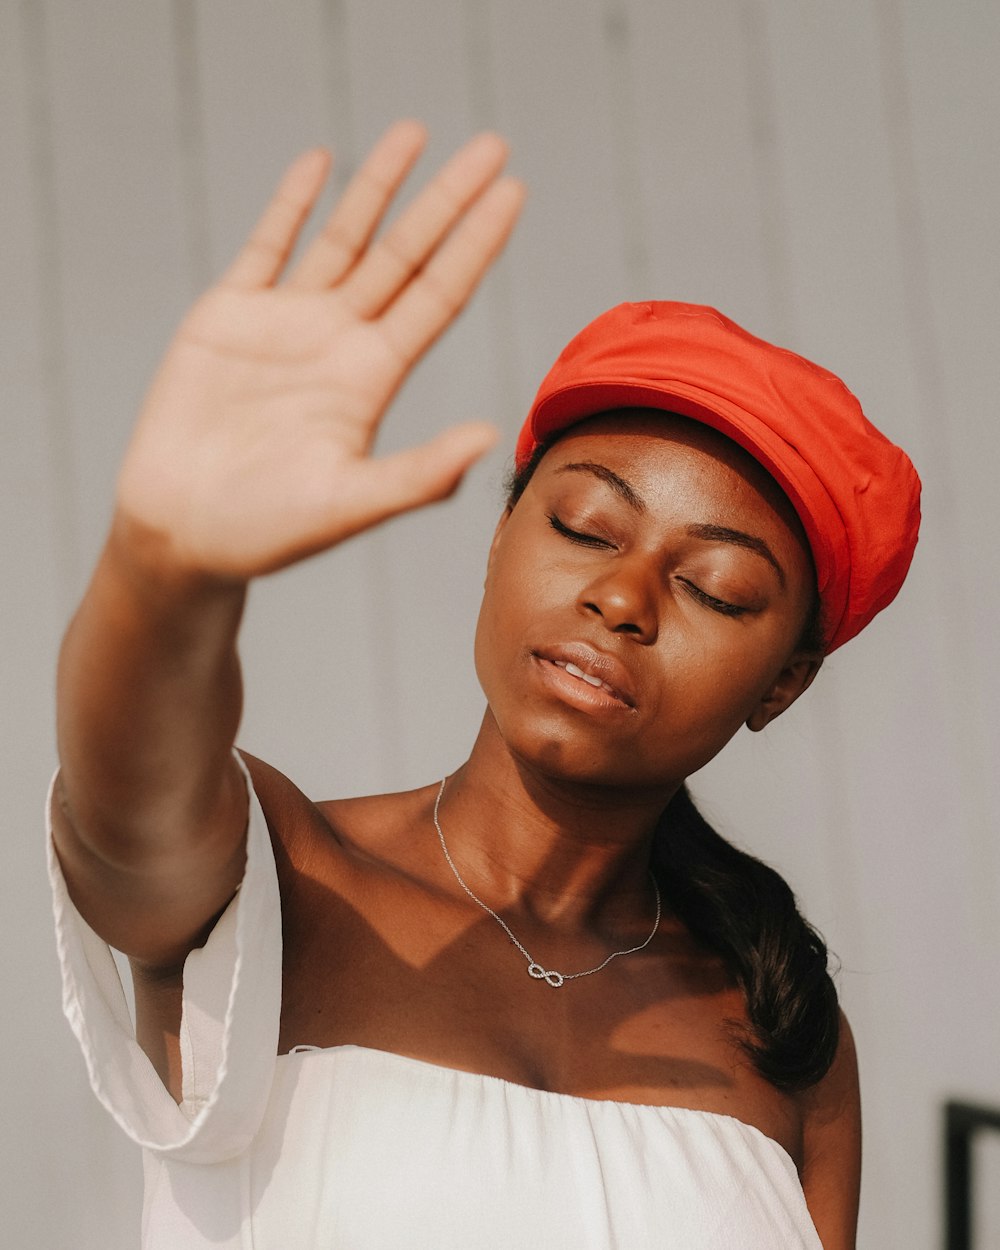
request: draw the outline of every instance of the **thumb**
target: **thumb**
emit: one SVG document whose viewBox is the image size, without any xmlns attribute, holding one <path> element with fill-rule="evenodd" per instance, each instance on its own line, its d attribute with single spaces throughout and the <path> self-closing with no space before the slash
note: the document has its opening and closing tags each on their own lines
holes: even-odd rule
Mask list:
<svg viewBox="0 0 1000 1250">
<path fill-rule="evenodd" d="M 369 462 L 368 467 L 371 477 L 368 496 L 373 509 L 384 518 L 447 498 L 455 491 L 469 468 L 498 443 L 501 434 L 495 427 L 483 422 L 471 422 L 448 429 L 426 443 Z"/>
</svg>

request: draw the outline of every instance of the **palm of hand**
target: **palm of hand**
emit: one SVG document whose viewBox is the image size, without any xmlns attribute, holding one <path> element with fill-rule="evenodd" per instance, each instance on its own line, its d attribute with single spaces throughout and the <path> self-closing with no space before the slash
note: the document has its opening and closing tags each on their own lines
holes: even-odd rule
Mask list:
<svg viewBox="0 0 1000 1250">
<path fill-rule="evenodd" d="M 226 276 L 197 303 L 182 324 L 154 382 L 120 476 L 118 503 L 122 513 L 166 538 L 174 560 L 215 576 L 245 578 L 285 566 L 399 512 L 449 494 L 471 462 L 493 442 L 492 432 L 481 426 L 456 427 L 428 444 L 377 461 L 369 455 L 382 414 L 413 364 L 458 312 L 508 235 L 521 202 L 520 188 L 509 180 L 496 181 L 505 151 L 495 138 L 476 140 L 452 159 L 380 242 L 370 246 L 371 235 L 422 145 L 422 132 L 407 122 L 389 132 L 356 177 L 325 228 L 284 283 L 276 282 L 322 184 L 328 162 L 313 152 L 293 165 L 250 240 Z"/>
</svg>

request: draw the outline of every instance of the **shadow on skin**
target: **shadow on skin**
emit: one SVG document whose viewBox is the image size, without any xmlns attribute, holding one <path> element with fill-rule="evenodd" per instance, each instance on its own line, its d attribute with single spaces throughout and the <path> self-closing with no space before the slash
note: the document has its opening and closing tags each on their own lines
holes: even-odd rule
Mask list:
<svg viewBox="0 0 1000 1250">
<path fill-rule="evenodd" d="M 345 872 L 339 851 L 311 846 L 307 862 L 294 863 L 283 841 L 271 834 L 283 899 L 284 981 L 279 1054 L 302 1044 L 323 1048 L 349 1044 L 391 1052 L 439 1066 L 492 1076 L 551 1092 L 640 1103 L 700 1107 L 724 1103 L 742 1059 L 727 1021 L 739 1012 L 739 997 L 716 958 L 699 950 L 678 923 L 665 912 L 654 948 L 613 962 L 599 974 L 553 989 L 527 978 L 524 961 L 489 916 L 470 917 L 462 901 L 413 907 L 413 901 L 430 893 L 393 867 L 366 862 L 363 872 Z M 381 880 L 377 889 L 363 883 L 372 870 Z M 715 1045 L 704 1047 L 706 1030 L 719 1034 Z M 531 950 L 530 934 L 519 934 Z"/>
</svg>

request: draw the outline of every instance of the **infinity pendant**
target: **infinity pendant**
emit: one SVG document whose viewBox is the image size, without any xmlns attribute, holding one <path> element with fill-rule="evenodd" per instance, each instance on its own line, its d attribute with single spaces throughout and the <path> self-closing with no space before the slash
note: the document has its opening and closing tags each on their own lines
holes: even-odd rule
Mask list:
<svg viewBox="0 0 1000 1250">
<path fill-rule="evenodd" d="M 532 978 L 543 980 L 553 988 L 557 988 L 563 985 L 564 981 L 564 976 L 558 972 L 545 970 L 541 965 L 536 962 L 531 962 L 528 967 L 528 973 Z"/>
</svg>

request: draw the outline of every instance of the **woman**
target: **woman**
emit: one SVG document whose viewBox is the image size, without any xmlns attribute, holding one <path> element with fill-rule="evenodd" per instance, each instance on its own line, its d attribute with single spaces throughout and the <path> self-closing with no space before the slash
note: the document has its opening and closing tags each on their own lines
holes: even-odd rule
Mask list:
<svg viewBox="0 0 1000 1250">
<path fill-rule="evenodd" d="M 506 1246 L 852 1247 L 860 1170 L 857 1077 L 850 1033 L 840 1020 L 822 946 L 777 875 L 727 845 L 699 819 L 683 783 L 745 723 L 760 730 L 808 688 L 827 651 L 852 635 L 898 590 L 915 542 L 917 481 L 906 458 L 870 427 L 832 376 L 746 334 L 711 310 L 657 303 L 612 309 L 574 340 L 544 383 L 518 443 L 518 471 L 491 549 L 475 659 L 489 708 L 469 759 L 452 777 L 413 792 L 314 804 L 274 768 L 232 752 L 241 708 L 236 639 L 248 580 L 326 548 L 390 515 L 447 495 L 495 436 L 482 426 L 457 427 L 424 446 L 379 461 L 368 456 L 380 416 L 410 367 L 459 310 L 511 229 L 522 195 L 502 174 L 503 142 L 483 135 L 453 158 L 378 242 L 373 232 L 424 143 L 420 126 L 402 122 L 380 141 L 319 236 L 282 277 L 328 169 L 315 152 L 293 165 L 236 263 L 187 317 L 155 380 L 125 460 L 109 540 L 63 647 L 59 683 L 60 772 L 54 787 L 52 868 L 66 1005 L 99 1097 L 146 1153 L 145 1247 Z M 135 1040 L 106 942 L 129 955 L 137 997 Z"/>
</svg>

